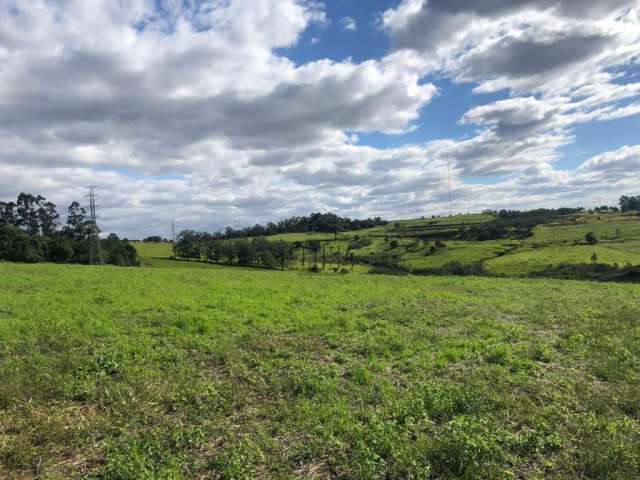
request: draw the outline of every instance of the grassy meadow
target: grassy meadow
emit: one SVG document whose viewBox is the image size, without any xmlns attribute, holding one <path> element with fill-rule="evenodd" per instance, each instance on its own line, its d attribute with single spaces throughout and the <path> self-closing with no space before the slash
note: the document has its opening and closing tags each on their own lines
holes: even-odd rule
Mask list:
<svg viewBox="0 0 640 480">
<path fill-rule="evenodd" d="M 640 285 L 522 279 L 356 275 L 327 275 L 234 268 L 165 260 L 154 266 L 146 268 L 0 264 L 0 478 L 183 479 L 638 479 L 640 471 Z"/>
<path fill-rule="evenodd" d="M 481 225 L 496 219 L 490 215 L 469 214 L 450 217 L 403 220 L 374 228 L 338 233 L 337 240 L 331 233 L 297 233 L 268 236 L 269 240 L 283 240 L 293 243 L 321 241 L 328 259 L 335 252 L 346 253 L 356 239 L 367 239 L 371 244 L 349 250 L 361 259 L 376 254 L 389 254 L 399 256 L 403 265 L 410 269 L 439 268 L 454 262 L 464 265 L 480 264 L 488 275 L 516 277 L 530 276 L 546 269 L 564 264 L 590 264 L 595 253 L 599 264 L 624 266 L 640 264 L 640 216 L 617 214 L 582 214 L 554 218 L 551 222 L 533 227 L 530 235 L 524 238 L 510 238 L 482 241 L 466 241 L 455 238 L 444 240 L 444 247 L 431 250 L 439 233 L 446 232 L 449 225 Z M 159 267 L 183 266 L 206 268 L 206 264 L 189 263 L 181 264 L 166 259 L 172 256 L 172 245 L 167 243 L 137 243 L 135 245 L 145 265 Z M 296 248 L 296 259 L 290 268 L 303 271 L 302 249 Z M 585 236 L 591 231 L 598 237 L 598 245 L 585 244 Z M 312 263 L 311 253 L 306 250 L 304 266 L 309 267 Z M 369 271 L 367 265 L 359 264 L 354 270 L 361 273 Z M 326 271 L 338 266 L 328 261 Z"/>
</svg>

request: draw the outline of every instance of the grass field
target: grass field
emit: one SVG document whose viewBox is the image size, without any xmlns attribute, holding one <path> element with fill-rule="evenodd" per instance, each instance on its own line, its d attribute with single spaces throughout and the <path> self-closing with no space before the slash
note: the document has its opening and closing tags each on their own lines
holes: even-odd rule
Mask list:
<svg viewBox="0 0 640 480">
<path fill-rule="evenodd" d="M 416 242 L 416 238 L 407 235 L 428 235 L 428 231 L 421 231 L 420 227 L 426 227 L 468 224 L 479 224 L 491 221 L 495 217 L 475 214 L 431 219 L 402 220 L 383 226 L 357 231 L 340 233 L 336 242 L 333 235 L 320 233 L 309 234 L 299 233 L 270 236 L 268 240 L 285 240 L 291 242 L 303 242 L 313 240 L 324 240 L 327 254 L 333 251 L 346 252 L 349 244 L 355 237 L 371 239 L 371 245 L 354 250 L 355 255 L 362 257 L 378 253 L 388 253 L 400 255 L 403 264 L 410 268 L 438 268 L 454 261 L 464 265 L 481 263 L 489 274 L 505 276 L 527 276 L 561 264 L 590 264 L 595 252 L 598 263 L 621 266 L 640 264 L 640 217 L 616 214 L 580 215 L 559 217 L 549 224 L 536 226 L 528 238 L 479 241 L 445 240 L 446 246 L 431 254 L 430 247 L 434 242 Z M 172 255 L 170 244 L 149 244 L 135 243 L 145 265 L 158 267 L 187 266 L 167 259 Z M 600 242 L 593 246 L 584 244 L 587 232 L 594 232 Z M 301 252 L 298 248 L 293 269 L 302 269 Z M 355 272 L 365 272 L 369 269 L 364 265 L 355 268 Z M 310 253 L 306 252 L 306 265 L 309 266 Z M 399 244 L 393 249 L 390 243 L 393 239 Z M 200 264 L 200 268 L 207 268 L 207 264 Z"/>
<path fill-rule="evenodd" d="M 168 267 L 175 262 L 167 261 L 162 268 L 131 268 L 0 264 L 0 478 L 189 479 L 306 478 L 375 479 L 638 479 L 640 470 L 640 285 L 513 279 L 353 275 L 329 276 L 208 266 L 202 269 Z"/>
</svg>

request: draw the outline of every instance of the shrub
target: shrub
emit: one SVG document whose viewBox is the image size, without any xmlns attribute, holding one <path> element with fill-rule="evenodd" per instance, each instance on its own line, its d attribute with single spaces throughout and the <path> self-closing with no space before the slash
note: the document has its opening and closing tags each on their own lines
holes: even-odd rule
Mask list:
<svg viewBox="0 0 640 480">
<path fill-rule="evenodd" d="M 371 239 L 366 237 L 360 238 L 356 236 L 353 241 L 350 242 L 348 246 L 349 250 L 356 250 L 364 247 L 369 246 L 373 243 Z"/>
<path fill-rule="evenodd" d="M 425 268 L 413 269 L 412 273 L 416 275 L 444 275 L 467 276 L 481 276 L 487 273 L 482 263 L 463 264 L 459 262 L 454 261 L 441 266 L 442 267 L 430 268 Z"/>
<path fill-rule="evenodd" d="M 382 253 L 373 255 L 367 258 L 367 262 L 373 267 L 369 271 L 369 273 L 376 274 L 404 274 L 408 273 L 408 269 L 400 263 L 401 259 L 400 255 L 394 254 Z"/>
<path fill-rule="evenodd" d="M 598 239 L 594 232 L 588 232 L 585 237 L 586 242 L 590 245 L 594 245 L 598 243 Z"/>
</svg>

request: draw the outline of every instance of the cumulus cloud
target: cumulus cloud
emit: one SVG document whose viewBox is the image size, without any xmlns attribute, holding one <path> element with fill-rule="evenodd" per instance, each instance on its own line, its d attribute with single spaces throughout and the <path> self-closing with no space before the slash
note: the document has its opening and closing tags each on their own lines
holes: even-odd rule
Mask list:
<svg viewBox="0 0 640 480">
<path fill-rule="evenodd" d="M 171 220 L 184 227 L 207 228 L 247 224 L 315 210 L 337 210 L 346 215 L 412 216 L 447 211 L 449 172 L 457 209 L 558 201 L 571 189 L 591 196 L 600 191 L 605 174 L 624 185 L 637 175 L 623 168 L 638 166 L 627 152 L 612 152 L 590 160 L 575 172 L 556 171 L 553 166 L 562 147 L 573 142 L 571 127 L 579 123 L 619 118 L 640 113 L 640 83 L 625 75 L 625 67 L 639 59 L 640 31 L 636 1 L 496 0 L 485 2 L 430 0 L 406 0 L 383 15 L 382 24 L 394 47 L 384 56 L 360 62 L 321 59 L 297 63 L 287 57 L 287 49 L 311 40 L 303 35 L 311 26 L 328 23 L 321 2 L 297 0 L 162 1 L 58 0 L 0 1 L 0 199 L 12 198 L 21 190 L 43 193 L 62 205 L 84 197 L 83 185 L 100 184 L 100 220 L 104 230 L 134 236 L 165 231 Z M 458 83 L 471 83 L 477 92 L 506 91 L 508 98 L 473 108 L 461 117 L 460 123 L 477 129 L 470 136 L 380 149 L 360 144 L 357 135 L 378 132 L 395 136 L 411 131 L 421 120 L 421 111 L 440 92 L 427 75 L 444 75 Z M 468 176 L 506 176 L 490 186 L 474 184 Z M 339 21 L 342 29 L 357 32 L 356 21 L 346 16 Z"/>
<path fill-rule="evenodd" d="M 480 131 L 472 138 L 458 141 L 445 149 L 465 174 L 497 175 L 551 163 L 559 158 L 559 149 L 572 141 L 571 126 L 590 121 L 604 121 L 634 115 L 640 112 L 640 84 L 625 76 L 625 71 L 640 59 L 640 3 L 636 0 L 600 0 L 586 3 L 578 0 L 499 0 L 486 2 L 431 0 L 404 0 L 400 5 L 385 12 L 382 19 L 383 28 L 390 34 L 396 53 L 409 52 L 420 58 L 423 72 L 444 74 L 456 82 L 472 84 L 476 93 L 507 91 L 512 98 L 472 109 L 463 116 L 460 123 L 479 125 Z M 444 143 L 432 147 L 439 151 Z"/>
<path fill-rule="evenodd" d="M 632 176 L 636 176 L 640 169 L 640 145 L 634 146 L 624 146 L 617 150 L 603 153 L 592 158 L 582 164 L 579 170 L 583 173 L 590 173 L 597 172 L 601 174 L 618 176 L 620 174 Z"/>
</svg>

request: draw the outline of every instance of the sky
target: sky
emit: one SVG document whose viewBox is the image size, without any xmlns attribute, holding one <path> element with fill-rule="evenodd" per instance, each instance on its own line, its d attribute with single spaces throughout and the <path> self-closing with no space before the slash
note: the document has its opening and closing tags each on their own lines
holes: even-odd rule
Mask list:
<svg viewBox="0 0 640 480">
<path fill-rule="evenodd" d="M 86 185 L 97 185 L 99 224 L 103 231 L 131 238 L 170 234 L 170 226 L 215 231 L 228 225 L 240 227 L 318 211 L 359 218 L 373 216 L 396 219 L 489 209 L 613 205 L 621 195 L 640 195 L 640 0 L 325 0 L 0 0 L 0 200 L 14 200 L 21 191 L 44 195 L 63 211 L 73 199 L 86 203 Z"/>
</svg>

